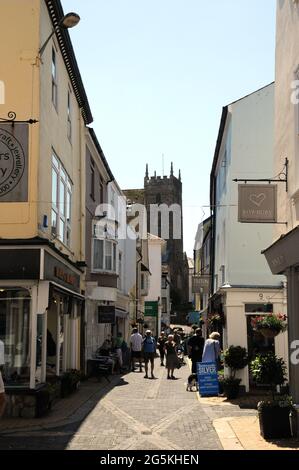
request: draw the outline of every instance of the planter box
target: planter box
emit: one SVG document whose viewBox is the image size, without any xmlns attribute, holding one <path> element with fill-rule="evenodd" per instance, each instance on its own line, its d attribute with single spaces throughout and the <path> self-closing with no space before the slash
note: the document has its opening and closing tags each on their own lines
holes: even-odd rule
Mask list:
<svg viewBox="0 0 299 470">
<path fill-rule="evenodd" d="M 284 408 L 278 407 L 266 407 L 259 411 L 259 415 L 260 431 L 262 436 L 266 439 L 271 439 L 288 438 L 292 437 L 291 434 L 290 422 L 289 418 L 290 408 L 288 407 Z"/>
</svg>

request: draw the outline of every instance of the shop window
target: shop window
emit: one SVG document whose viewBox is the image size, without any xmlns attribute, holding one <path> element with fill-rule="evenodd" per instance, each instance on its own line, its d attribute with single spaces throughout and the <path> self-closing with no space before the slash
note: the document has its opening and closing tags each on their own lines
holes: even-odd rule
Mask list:
<svg viewBox="0 0 299 470">
<path fill-rule="evenodd" d="M 72 198 L 72 183 L 64 168 L 53 150 L 52 161 L 52 209 L 51 226 L 52 236 L 57 238 L 66 245 L 70 247 L 71 241 L 71 220 Z"/>
<path fill-rule="evenodd" d="M 5 349 L 5 362 L 3 372 L 5 382 L 9 385 L 22 384 L 29 385 L 30 375 L 30 362 L 29 333 L 30 311 L 30 295 L 28 290 L 13 288 L 5 289 L 0 289 L 0 339 L 3 341 Z"/>
</svg>

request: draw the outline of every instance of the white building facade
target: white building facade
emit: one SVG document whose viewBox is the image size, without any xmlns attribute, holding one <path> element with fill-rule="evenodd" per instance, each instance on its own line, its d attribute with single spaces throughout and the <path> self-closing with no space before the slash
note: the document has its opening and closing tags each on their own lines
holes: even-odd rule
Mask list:
<svg viewBox="0 0 299 470">
<path fill-rule="evenodd" d="M 223 321 L 223 347 L 227 348 L 231 345 L 245 347 L 252 358 L 256 353 L 274 349 L 277 355 L 287 360 L 287 349 L 286 334 L 278 335 L 274 343 L 258 336 L 252 329 L 251 318 L 261 312 L 286 313 L 286 302 L 283 276 L 273 276 L 270 272 L 261 250 L 273 239 L 274 229 L 273 224 L 246 224 L 238 222 L 238 184 L 233 179 L 252 179 L 271 178 L 275 173 L 273 166 L 274 142 L 274 85 L 273 83 L 223 108 L 222 116 L 211 176 L 211 203 L 213 214 L 214 261 L 213 266 L 213 295 L 210 305 L 210 311 L 220 314 Z M 248 368 L 238 374 L 247 390 L 251 387 Z"/>
</svg>

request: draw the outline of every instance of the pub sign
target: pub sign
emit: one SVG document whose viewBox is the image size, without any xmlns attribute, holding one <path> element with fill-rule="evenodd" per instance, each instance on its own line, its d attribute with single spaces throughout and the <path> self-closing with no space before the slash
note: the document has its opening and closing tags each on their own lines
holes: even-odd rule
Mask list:
<svg viewBox="0 0 299 470">
<path fill-rule="evenodd" d="M 28 202 L 28 151 L 29 125 L 26 123 L 0 123 L 0 203 L 3 202 Z"/>
</svg>

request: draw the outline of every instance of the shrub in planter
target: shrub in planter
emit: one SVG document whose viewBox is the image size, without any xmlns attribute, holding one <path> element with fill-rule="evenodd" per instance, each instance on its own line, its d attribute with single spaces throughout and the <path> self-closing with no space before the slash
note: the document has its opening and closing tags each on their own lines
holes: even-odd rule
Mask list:
<svg viewBox="0 0 299 470">
<path fill-rule="evenodd" d="M 62 375 L 61 380 L 61 396 L 62 398 L 66 397 L 72 393 L 78 388 L 81 378 L 81 372 L 77 370 L 69 370 Z"/>
<path fill-rule="evenodd" d="M 246 348 L 239 346 L 235 346 L 231 345 L 228 349 L 224 351 L 224 362 L 225 366 L 229 368 L 230 374 L 229 376 L 224 378 L 222 382 L 223 386 L 224 393 L 229 399 L 233 399 L 238 397 L 239 393 L 239 387 L 242 380 L 235 378 L 237 370 L 240 370 L 247 366 L 249 361 L 247 352 Z"/>
<path fill-rule="evenodd" d="M 290 412 L 294 409 L 290 400 L 284 400 L 280 399 L 280 400 L 263 401 L 259 402 L 257 407 L 259 416 L 260 430 L 262 436 L 266 439 L 288 438 L 292 437 L 290 422 Z"/>
<path fill-rule="evenodd" d="M 259 402 L 258 409 L 260 428 L 261 435 L 266 439 L 287 438 L 291 437 L 291 429 L 289 415 L 293 407 L 292 406 L 291 399 L 287 399 L 284 397 L 275 396 L 275 389 L 277 385 L 282 386 L 286 380 L 286 366 L 283 359 L 279 358 L 272 353 L 257 356 L 251 363 L 251 370 L 254 380 L 258 383 L 270 386 L 272 394 L 272 399 Z"/>
</svg>

